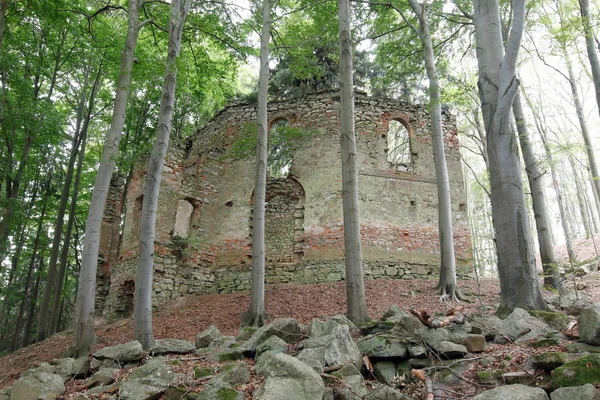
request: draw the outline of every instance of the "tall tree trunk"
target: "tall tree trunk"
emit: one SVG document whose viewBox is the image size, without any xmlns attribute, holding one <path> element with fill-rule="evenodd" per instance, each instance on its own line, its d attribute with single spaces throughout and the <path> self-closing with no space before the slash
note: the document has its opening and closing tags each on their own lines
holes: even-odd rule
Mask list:
<svg viewBox="0 0 600 400">
<path fill-rule="evenodd" d="M 573 159 L 573 155 L 569 154 L 568 159 L 572 169 L 576 192 L 579 208 L 580 213 L 585 233 L 585 238 L 588 239 L 593 235 L 592 224 L 588 211 L 587 202 L 585 198 L 585 189 L 581 182 L 581 179 L 577 170 L 577 167 Z"/>
<path fill-rule="evenodd" d="M 535 158 L 525 117 L 519 92 L 517 92 L 513 103 L 513 112 L 515 119 L 521 148 L 525 165 L 525 169 L 530 187 L 540 254 L 544 276 L 544 286 L 560 290 L 560 276 L 557 261 L 554 252 L 554 248 L 552 236 L 552 231 L 544 192 L 543 177 Z"/>
<path fill-rule="evenodd" d="M 88 129 L 93 116 L 92 116 L 95 104 L 96 95 L 101 84 L 103 63 L 101 60 L 88 102 L 87 109 L 87 113 L 84 119 L 80 134 L 80 139 L 77 165 L 71 198 L 69 213 L 69 217 L 61 251 L 59 263 L 60 266 L 57 279 L 56 290 L 58 297 L 54 296 L 50 324 L 50 334 L 55 333 L 58 329 L 58 319 L 60 299 L 60 295 L 64 283 L 67 266 L 67 261 L 73 226 L 76 216 L 77 201 L 79 192 L 81 175 L 85 153 Z"/>
<path fill-rule="evenodd" d="M 366 305 L 362 260 L 362 252 L 358 190 L 358 167 L 355 132 L 353 70 L 352 55 L 351 20 L 351 12 L 349 0 L 338 0 L 339 16 L 340 85 L 340 131 L 342 166 L 342 182 L 345 260 L 347 307 L 347 316 L 356 325 L 371 320 Z"/>
<path fill-rule="evenodd" d="M 258 327 L 264 324 L 266 314 L 264 300 L 265 258 L 265 207 L 266 185 L 267 155 L 267 140 L 268 118 L 267 112 L 268 100 L 269 62 L 269 50 L 271 15 L 271 0 L 263 0 L 262 9 L 262 23 L 259 78 L 257 116 L 256 167 L 253 207 L 252 246 L 251 302 L 248 309 L 242 317 L 242 325 Z"/>
<path fill-rule="evenodd" d="M 139 341 L 146 351 L 154 345 L 154 339 L 152 331 L 152 295 L 153 263 L 156 217 L 163 166 L 169 142 L 172 121 L 177 72 L 176 60 L 180 53 L 182 29 L 192 0 L 171 0 L 171 15 L 169 25 L 169 40 L 167 57 L 166 61 L 157 133 L 152 152 L 148 164 L 143 200 L 140 233 L 140 249 L 135 294 L 134 323 L 135 339 Z"/>
<path fill-rule="evenodd" d="M 400 10 L 396 9 L 419 37 L 423 48 L 423 57 L 429 82 L 429 89 L 432 135 L 433 154 L 435 167 L 438 199 L 438 217 L 440 248 L 440 275 L 437 288 L 442 300 L 450 299 L 455 300 L 464 299 L 457 286 L 456 273 L 456 264 L 452 226 L 452 216 L 450 188 L 445 154 L 440 97 L 440 85 L 436 67 L 432 41 L 427 20 L 429 13 L 429 4 L 421 4 L 414 0 L 409 0 L 410 5 L 419 23 L 418 29 L 408 22 Z"/>
<path fill-rule="evenodd" d="M 0 313 L 0 328 L 4 326 L 4 319 L 8 312 L 9 314 L 12 306 L 12 296 L 9 297 L 9 291 L 13 289 L 13 285 L 19 264 L 21 255 L 27 236 L 27 226 L 31 216 L 38 193 L 38 186 L 35 185 L 31 197 L 26 208 L 27 210 L 27 214 L 25 219 L 17 236 L 17 242 L 15 251 L 12 258 L 8 281 L 6 286 L 3 288 L 2 293 L 4 295 L 4 299 Z M 50 182 L 51 178 L 47 178 L 47 182 Z M 52 171 L 48 176 L 52 177 Z"/>
<path fill-rule="evenodd" d="M 0 0 L 0 51 L 2 48 L 6 21 L 5 20 L 6 12 L 8 5 L 8 0 Z"/>
<path fill-rule="evenodd" d="M 51 181 L 52 177 L 50 176 L 46 183 L 46 188 L 44 196 L 44 201 L 38 223 L 36 235 L 27 277 L 26 278 L 24 291 L 17 320 L 13 342 L 11 348 L 11 352 L 15 351 L 18 345 L 23 322 L 24 313 L 31 281 L 35 268 L 36 259 L 38 258 L 38 251 L 40 244 L 40 242 L 43 232 L 42 233 L 46 213 L 47 205 L 51 190 Z M 30 300 L 35 302 L 35 299 Z"/>
<path fill-rule="evenodd" d="M 48 331 L 52 332 L 52 322 L 48 323 L 49 310 L 53 292 L 55 297 L 59 297 L 56 302 L 60 305 L 60 290 L 53 290 L 57 287 L 56 270 L 59 254 L 65 215 L 70 194 L 77 156 L 82 134 L 81 127 L 84 115 L 84 111 L 87 95 L 89 83 L 89 70 L 87 67 L 85 71 L 84 81 L 78 105 L 76 121 L 76 128 L 72 138 L 70 154 L 67 167 L 67 171 L 61 191 L 61 195 L 54 228 L 54 234 L 49 262 L 47 279 L 40 307 L 37 330 L 36 341 L 44 340 L 48 335 Z"/>
<path fill-rule="evenodd" d="M 38 264 L 36 281 L 32 293 L 30 303 L 30 307 L 28 312 L 28 316 L 23 340 L 21 347 L 25 347 L 29 345 L 31 341 L 32 332 L 33 326 L 33 322 L 35 318 L 36 312 L 36 304 L 39 291 L 39 287 L 41 278 L 41 273 L 43 269 L 43 257 L 39 257 Z"/>
<path fill-rule="evenodd" d="M 552 182 L 557 200 L 561 225 L 565 238 L 568 256 L 571 263 L 577 262 L 571 239 L 571 232 L 568 224 L 566 208 L 559 185 L 558 173 L 557 173 L 552 153 L 548 142 L 545 123 L 539 111 L 534 106 L 531 100 L 525 95 L 526 100 L 533 114 L 537 129 L 546 153 L 551 172 Z"/>
<path fill-rule="evenodd" d="M 521 179 L 521 169 L 516 138 L 511 125 L 511 108 L 519 83 L 516 77 L 516 62 L 523 32 L 525 12 L 524 0 L 513 0 L 513 24 L 505 55 L 502 36 L 498 0 L 473 0 L 475 32 L 479 73 L 479 91 L 487 135 L 493 222 L 495 231 L 498 257 L 498 268 L 501 286 L 501 299 L 498 314 L 503 315 L 509 313 L 516 307 L 527 309 L 546 309 L 546 304 L 542 296 L 536 268 L 534 245 L 530 230 L 526 204 Z"/>
<path fill-rule="evenodd" d="M 586 43 L 586 48 L 591 69 L 598 109 L 600 113 L 600 64 L 596 50 L 595 37 L 591 23 L 589 13 L 589 0 L 579 0 L 582 21 L 582 25 Z M 595 159 L 592 141 L 587 133 L 582 131 L 594 187 L 597 196 L 600 198 L 600 177 Z"/>
<path fill-rule="evenodd" d="M 75 306 L 73 343 L 68 351 L 69 355 L 76 358 L 88 354 L 95 340 L 94 325 L 95 285 L 98 258 L 100 234 L 103 212 L 109 186 L 119 149 L 119 144 L 125 121 L 127 100 L 129 91 L 135 49 L 140 28 L 139 15 L 142 0 L 130 0 L 129 5 L 128 31 L 124 48 L 121 54 L 121 62 L 110 128 L 107 133 L 103 153 L 96 177 L 90 206 L 86 223 L 82 265 L 78 285 L 78 293 Z"/>
<path fill-rule="evenodd" d="M 573 68 L 569 53 L 565 45 L 562 45 L 561 48 L 567 69 L 568 73 L 568 79 L 571 91 L 582 136 L 586 150 L 588 164 L 590 168 L 590 172 L 593 186 L 596 196 L 600 198 L 600 177 L 598 174 L 593 148 L 593 144 L 591 140 L 583 108 L 576 84 L 577 80 Z M 598 208 L 598 212 L 600 213 L 600 208 Z"/>
</svg>

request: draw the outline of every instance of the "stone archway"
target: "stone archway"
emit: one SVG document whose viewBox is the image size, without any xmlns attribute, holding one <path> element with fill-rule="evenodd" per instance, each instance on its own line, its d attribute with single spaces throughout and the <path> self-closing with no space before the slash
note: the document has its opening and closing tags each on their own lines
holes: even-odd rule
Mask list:
<svg viewBox="0 0 600 400">
<path fill-rule="evenodd" d="M 305 194 L 302 185 L 296 180 L 292 178 L 276 178 L 268 181 L 266 191 L 265 220 L 265 257 L 267 263 L 294 263 L 300 260 L 303 254 L 304 212 L 304 200 Z"/>
</svg>

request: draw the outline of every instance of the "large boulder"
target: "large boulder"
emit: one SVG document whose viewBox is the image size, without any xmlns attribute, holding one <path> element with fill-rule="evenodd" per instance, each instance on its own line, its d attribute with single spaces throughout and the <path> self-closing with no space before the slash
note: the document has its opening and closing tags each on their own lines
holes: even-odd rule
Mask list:
<svg viewBox="0 0 600 400">
<path fill-rule="evenodd" d="M 112 384 L 115 380 L 115 374 L 120 370 L 115 368 L 102 368 L 94 374 L 89 378 L 87 379 L 85 383 L 88 388 L 90 388 Z"/>
<path fill-rule="evenodd" d="M 119 345 L 106 347 L 94 352 L 93 357 L 100 360 L 112 360 L 121 363 L 139 361 L 143 358 L 144 354 L 142 346 L 138 341 L 133 341 Z"/>
<path fill-rule="evenodd" d="M 567 354 L 562 352 L 548 352 L 540 354 L 533 356 L 533 361 L 536 367 L 543 369 L 547 371 L 551 371 L 561 366 L 567 362 Z"/>
<path fill-rule="evenodd" d="M 319 374 L 303 362 L 285 354 L 280 353 L 269 357 L 261 357 L 256 364 L 257 372 L 265 377 L 264 384 L 254 393 L 254 399 L 259 400 L 277 400 L 281 399 L 292 400 L 321 399 L 324 392 L 324 384 Z"/>
<path fill-rule="evenodd" d="M 535 339 L 546 335 L 555 331 L 542 321 L 535 317 L 529 314 L 529 312 L 520 308 L 515 308 L 511 314 L 505 319 L 500 327 L 498 334 L 495 337 L 494 342 L 503 344 L 509 341 L 520 342 Z"/>
<path fill-rule="evenodd" d="M 375 376 L 380 382 L 384 382 L 387 384 L 392 384 L 396 376 L 396 367 L 394 363 L 390 361 L 381 361 L 373 364 L 373 372 Z"/>
<path fill-rule="evenodd" d="M 406 345 L 403 344 L 400 339 L 390 335 L 377 335 L 362 339 L 357 343 L 359 350 L 370 358 L 385 358 L 402 360 L 408 358 L 408 351 Z"/>
<path fill-rule="evenodd" d="M 551 385 L 555 388 L 565 387 L 580 386 L 588 383 L 593 384 L 600 384 L 600 354 L 592 354 L 564 364 L 554 370 L 554 378 Z"/>
<path fill-rule="evenodd" d="M 413 400 L 409 397 L 388 386 L 383 385 L 376 388 L 364 397 L 365 399 L 370 400 Z"/>
<path fill-rule="evenodd" d="M 13 386 L 10 398 L 13 400 L 50 400 L 55 398 L 65 392 L 64 380 L 59 375 L 42 372 L 38 372 L 30 375 L 23 376 L 16 381 Z"/>
<path fill-rule="evenodd" d="M 205 386 L 202 392 L 198 395 L 197 400 L 245 400 L 245 395 L 241 392 L 236 390 L 227 383 L 221 380 L 214 378 Z"/>
<path fill-rule="evenodd" d="M 294 343 L 302 337 L 301 329 L 297 320 L 289 318 L 278 318 L 272 322 L 258 329 L 249 340 L 245 342 L 242 348 L 243 353 L 248 356 L 254 355 L 258 346 L 268 338 L 274 335 L 282 339 L 287 343 Z"/>
<path fill-rule="evenodd" d="M 578 327 L 580 339 L 586 343 L 594 345 L 600 345 L 600 303 L 594 303 L 592 306 L 582 309 L 578 319 Z"/>
<path fill-rule="evenodd" d="M 324 355 L 325 363 L 331 366 L 344 364 L 348 362 L 351 362 L 359 366 L 362 360 L 361 352 L 351 336 L 348 325 L 336 325 L 333 329 L 325 347 Z"/>
<path fill-rule="evenodd" d="M 474 397 L 473 400 L 548 400 L 548 397 L 546 393 L 543 389 L 532 387 L 520 384 L 514 384 L 512 385 L 507 385 L 483 392 Z"/>
<path fill-rule="evenodd" d="M 118 400 L 151 400 L 158 399 L 162 393 L 166 390 L 166 386 L 149 384 L 136 380 L 122 382 L 118 392 Z"/>
<path fill-rule="evenodd" d="M 552 392 L 550 395 L 551 400 L 600 400 L 600 392 L 591 384 L 586 384 L 582 386 L 560 388 Z"/>
</svg>

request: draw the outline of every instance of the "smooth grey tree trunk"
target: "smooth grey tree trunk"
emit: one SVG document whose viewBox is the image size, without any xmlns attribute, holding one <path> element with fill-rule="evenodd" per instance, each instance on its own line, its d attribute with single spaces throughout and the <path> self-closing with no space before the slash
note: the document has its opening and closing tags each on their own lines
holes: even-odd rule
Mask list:
<svg viewBox="0 0 600 400">
<path fill-rule="evenodd" d="M 360 229 L 360 218 L 358 192 L 358 165 L 355 132 L 353 71 L 351 27 L 351 13 L 349 0 L 338 0 L 339 14 L 339 42 L 340 64 L 340 130 L 342 165 L 342 182 L 345 266 L 347 303 L 347 316 L 355 325 L 371 320 L 366 305 L 362 260 L 362 249 Z"/>
<path fill-rule="evenodd" d="M 582 136 L 586 150 L 587 159 L 594 191 L 597 196 L 600 197 L 600 181 L 598 177 L 598 173 L 593 149 L 593 145 L 590 136 L 587 122 L 577 87 L 577 79 L 573 70 L 572 62 L 567 48 L 563 45 L 561 48 L 565 63 L 567 68 L 569 84 Z M 596 210 L 600 213 L 600 207 Z"/>
<path fill-rule="evenodd" d="M 537 163 L 531 142 L 519 91 L 517 92 L 513 103 L 513 112 L 515 119 L 526 172 L 531 192 L 533 210 L 534 214 L 540 254 L 543 272 L 544 285 L 559 290 L 560 288 L 560 276 L 554 250 L 551 225 L 544 190 L 543 175 Z"/>
<path fill-rule="evenodd" d="M 516 75 L 516 62 L 523 32 L 525 13 L 524 0 L 513 0 L 513 23 L 505 54 L 501 29 L 499 6 L 497 0 L 473 0 L 475 32 L 479 73 L 478 85 L 487 136 L 493 222 L 495 232 L 498 257 L 498 268 L 501 286 L 501 298 L 498 315 L 506 315 L 517 307 L 528 309 L 546 309 L 546 304 L 543 298 L 536 269 L 534 243 L 530 230 L 528 214 L 523 190 L 517 140 L 511 124 L 511 107 L 519 85 Z"/>
<path fill-rule="evenodd" d="M 547 156 L 547 161 L 549 165 L 554 189 L 559 211 L 559 215 L 565 239 L 569 261 L 572 263 L 576 262 L 576 256 L 573 248 L 571 231 L 568 224 L 567 217 L 566 207 L 559 185 L 560 181 L 556 170 L 555 163 L 548 141 L 546 130 L 546 125 L 541 114 L 526 95 L 525 97 L 527 102 L 533 114 L 537 129 L 539 134 Z"/>
<path fill-rule="evenodd" d="M 242 325 L 258 327 L 264 324 L 266 316 L 264 297 L 265 259 L 265 206 L 267 159 L 267 138 L 268 120 L 267 116 L 269 68 L 269 50 L 271 15 L 271 0 L 263 0 L 262 9 L 262 23 L 258 96 L 257 115 L 256 168 L 253 204 L 252 227 L 252 262 L 251 285 L 251 298 L 249 308 L 242 316 Z"/>
<path fill-rule="evenodd" d="M 440 251 L 440 275 L 437 288 L 442 300 L 450 299 L 456 301 L 464 299 L 457 286 L 456 271 L 456 263 L 452 225 L 452 210 L 449 180 L 445 152 L 440 97 L 440 84 L 435 63 L 435 57 L 427 19 L 429 14 L 429 4 L 421 4 L 414 0 L 409 0 L 410 5 L 419 23 L 418 29 L 404 19 L 420 38 L 423 49 L 423 57 L 429 82 L 429 89 L 432 135 L 433 155 L 435 167 L 438 199 L 438 216 Z"/>
<path fill-rule="evenodd" d="M 152 329 L 152 290 L 155 230 L 158 201 L 164 161 L 168 147 L 171 129 L 176 86 L 177 68 L 176 62 L 180 52 L 183 26 L 192 0 L 172 0 L 169 25 L 169 39 L 162 92 L 160 110 L 157 133 L 148 164 L 143 200 L 140 231 L 140 250 L 135 292 L 134 319 L 134 338 L 140 342 L 146 351 L 155 345 Z"/>
<path fill-rule="evenodd" d="M 568 157 L 569 163 L 572 169 L 576 192 L 577 199 L 580 213 L 580 217 L 581 216 L 585 234 L 585 238 L 590 239 L 593 233 L 592 224 L 588 212 L 587 201 L 585 197 L 585 189 L 582 184 L 581 179 L 577 170 L 577 167 L 572 155 L 573 154 L 569 154 Z"/>
<path fill-rule="evenodd" d="M 582 21 L 582 25 L 586 43 L 586 48 L 591 69 L 599 114 L 600 112 L 600 64 L 597 53 L 594 33 L 589 14 L 589 0 L 579 0 Z M 582 132 L 586 149 L 591 174 L 593 183 L 594 189 L 598 198 L 600 198 L 600 177 L 595 159 L 593 144 L 589 136 L 586 132 Z"/>
<path fill-rule="evenodd" d="M 116 92 L 111 123 L 106 135 L 103 153 L 97 173 L 86 224 L 81 268 L 78 285 L 78 292 L 75 306 L 73 343 L 67 354 L 76 358 L 88 354 L 95 341 L 94 322 L 95 288 L 101 225 L 105 203 L 119 148 L 119 144 L 125 121 L 127 100 L 129 91 L 135 49 L 140 28 L 139 15 L 142 0 L 129 0 L 128 31 L 121 57 L 120 71 L 116 87 Z"/>
</svg>

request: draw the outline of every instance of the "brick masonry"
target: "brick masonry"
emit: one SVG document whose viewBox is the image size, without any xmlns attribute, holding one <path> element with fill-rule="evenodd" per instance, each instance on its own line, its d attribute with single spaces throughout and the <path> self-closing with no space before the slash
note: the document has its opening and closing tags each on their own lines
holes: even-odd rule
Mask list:
<svg viewBox="0 0 600 400">
<path fill-rule="evenodd" d="M 180 295 L 248 290 L 250 286 L 252 203 L 254 180 L 253 155 L 243 159 L 228 158 L 230 146 L 240 138 L 244 124 L 256 122 L 256 106 L 238 102 L 223 110 L 200 130 L 191 142 L 171 145 L 163 174 L 158 210 L 155 248 L 154 305 L 158 307 Z M 373 98 L 357 93 L 355 113 L 359 171 L 359 191 L 365 277 L 401 279 L 436 278 L 439 265 L 437 214 L 437 196 L 431 141 L 429 113 L 425 107 L 389 99 Z M 267 283 L 291 282 L 314 283 L 340 280 L 344 278 L 340 140 L 339 135 L 339 97 L 337 92 L 323 92 L 298 100 L 269 103 L 269 122 L 285 119 L 293 126 L 312 130 L 316 133 L 295 155 L 288 177 L 270 180 L 267 191 L 266 222 Z M 110 289 L 103 312 L 110 319 L 130 313 L 135 276 L 145 165 L 141 163 L 136 169 L 127 190 L 125 224 L 117 262 L 112 268 Z M 445 112 L 443 116 L 447 160 L 450 180 L 455 242 L 459 273 L 466 275 L 471 259 L 471 245 L 455 117 Z M 391 120 L 400 120 L 409 131 L 412 162 L 405 166 L 391 165 L 386 156 L 388 127 Z"/>
</svg>

